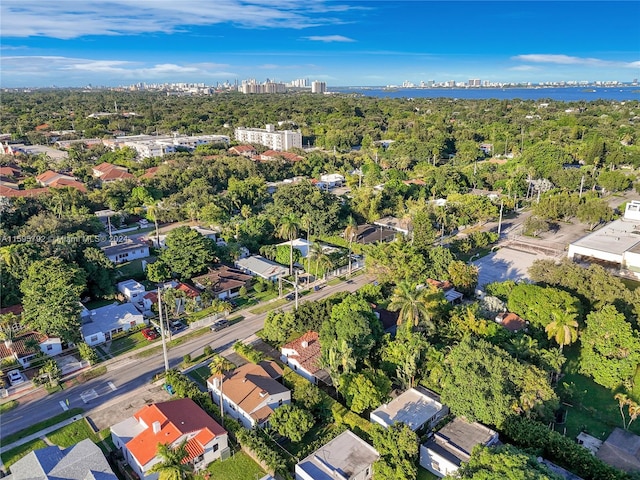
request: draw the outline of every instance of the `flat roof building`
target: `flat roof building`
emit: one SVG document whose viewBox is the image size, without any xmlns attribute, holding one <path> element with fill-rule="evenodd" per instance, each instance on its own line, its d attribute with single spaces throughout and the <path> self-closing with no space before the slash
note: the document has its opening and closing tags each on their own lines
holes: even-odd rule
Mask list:
<svg viewBox="0 0 640 480">
<path fill-rule="evenodd" d="M 411 430 L 416 431 L 425 426 L 430 427 L 437 423 L 441 419 L 449 413 L 448 407 L 442 404 L 438 395 L 428 390 L 421 387 L 417 387 L 409 389 L 388 403 L 381 406 L 370 413 L 370 420 L 387 428 L 398 422 L 404 423 L 411 428 Z"/>
<path fill-rule="evenodd" d="M 243 143 L 254 143 L 262 145 L 276 151 L 286 151 L 292 148 L 302 148 L 302 133 L 288 130 L 280 131 L 276 131 L 274 125 L 268 123 L 264 129 L 252 128 L 236 128 L 234 134 L 237 141 Z"/>
</svg>

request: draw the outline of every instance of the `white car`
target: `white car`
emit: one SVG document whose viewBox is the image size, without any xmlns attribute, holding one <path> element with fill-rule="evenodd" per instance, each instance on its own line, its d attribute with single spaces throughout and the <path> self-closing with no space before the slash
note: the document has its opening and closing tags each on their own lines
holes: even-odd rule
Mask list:
<svg viewBox="0 0 640 480">
<path fill-rule="evenodd" d="M 19 370 L 13 370 L 8 372 L 8 379 L 12 386 L 15 385 L 19 384 L 24 382 L 24 379 L 22 375 Z"/>
</svg>

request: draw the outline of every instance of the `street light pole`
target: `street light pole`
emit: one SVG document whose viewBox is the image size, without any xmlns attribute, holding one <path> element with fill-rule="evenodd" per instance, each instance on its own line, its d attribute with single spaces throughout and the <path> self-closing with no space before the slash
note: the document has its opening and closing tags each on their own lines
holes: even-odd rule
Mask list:
<svg viewBox="0 0 640 480">
<path fill-rule="evenodd" d="M 163 352 L 165 371 L 165 375 L 169 369 L 168 357 L 167 352 L 166 340 L 164 332 L 164 323 L 162 306 L 161 291 L 161 287 L 158 287 L 158 303 L 159 307 L 160 327 Z"/>
</svg>

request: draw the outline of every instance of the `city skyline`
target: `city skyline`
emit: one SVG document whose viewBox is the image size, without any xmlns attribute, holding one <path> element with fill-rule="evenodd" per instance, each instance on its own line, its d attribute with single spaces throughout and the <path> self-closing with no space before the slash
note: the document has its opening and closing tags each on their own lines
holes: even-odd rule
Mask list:
<svg viewBox="0 0 640 480">
<path fill-rule="evenodd" d="M 250 78 L 271 78 L 285 83 L 300 77 L 325 82 L 330 86 L 375 85 L 447 81 L 466 82 L 475 77 L 489 82 L 621 81 L 627 83 L 640 76 L 640 38 L 635 23 L 640 16 L 640 2 L 570 1 L 566 2 L 460 1 L 438 2 L 416 1 L 381 2 L 375 1 L 317 1 L 299 3 L 288 0 L 255 1 L 235 0 L 183 0 L 176 2 L 161 0 L 60 1 L 54 4 L 40 0 L 5 0 L 0 7 L 1 27 L 2 87 L 75 87 L 89 84 L 111 86 L 138 83 L 191 82 L 211 85 Z"/>
</svg>

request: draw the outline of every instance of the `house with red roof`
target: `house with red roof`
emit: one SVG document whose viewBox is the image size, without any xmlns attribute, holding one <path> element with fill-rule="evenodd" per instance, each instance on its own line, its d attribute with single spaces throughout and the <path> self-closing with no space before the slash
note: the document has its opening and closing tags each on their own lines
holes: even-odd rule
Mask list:
<svg viewBox="0 0 640 480">
<path fill-rule="evenodd" d="M 145 172 L 141 177 L 141 178 L 148 179 L 154 178 L 159 168 L 160 167 L 151 167 L 147 169 L 146 168 Z"/>
<path fill-rule="evenodd" d="M 228 435 L 226 430 L 222 427 L 192 400 L 187 398 L 147 405 L 131 417 L 111 427 L 111 437 L 115 446 L 123 453 L 125 459 L 141 480 L 156 480 L 159 474 L 149 472 L 152 467 L 162 460 L 157 454 L 158 443 L 174 448 L 186 440 L 186 447 L 188 455 L 182 462 L 192 464 L 196 471 L 204 468 L 210 463 L 228 453 Z"/>
<path fill-rule="evenodd" d="M 25 368 L 30 366 L 30 362 L 41 352 L 49 356 L 54 356 L 62 352 L 62 342 L 60 338 L 56 337 L 51 337 L 32 331 L 11 340 L 6 340 L 0 343 L 0 360 L 16 360 Z"/>
<path fill-rule="evenodd" d="M 282 370 L 274 361 L 263 361 L 258 364 L 249 363 L 235 369 L 223 375 L 213 375 L 207 381 L 207 387 L 218 406 L 222 396 L 224 413 L 240 421 L 245 428 L 264 427 L 268 425 L 269 417 L 278 406 L 291 403 L 291 391 L 278 381 L 282 376 Z"/>
<path fill-rule="evenodd" d="M 290 162 L 296 162 L 304 160 L 304 157 L 291 152 L 287 152 L 271 150 L 267 150 L 259 156 L 262 161 L 268 161 L 277 159 L 281 158 Z"/>
<path fill-rule="evenodd" d="M 47 170 L 47 171 L 37 176 L 36 175 L 36 180 L 41 186 L 46 187 L 60 188 L 71 187 L 86 193 L 87 189 L 83 183 L 78 181 L 73 177 L 68 175 L 52 171 L 53 170 Z"/>
<path fill-rule="evenodd" d="M 12 188 L 6 185 L 0 185 L 0 198 L 25 198 L 36 197 L 45 194 L 49 193 L 49 188 L 38 188 L 23 190 Z"/>
<path fill-rule="evenodd" d="M 237 155 L 244 156 L 248 158 L 251 158 L 258 153 L 253 146 L 249 145 L 239 145 L 229 148 L 228 152 Z"/>
<path fill-rule="evenodd" d="M 496 323 L 500 324 L 506 329 L 514 333 L 521 331 L 527 331 L 528 322 L 523 319 L 514 313 L 508 312 L 503 312 L 498 314 L 495 318 Z"/>
<path fill-rule="evenodd" d="M 281 347 L 281 360 L 298 374 L 315 384 L 320 380 L 326 383 L 328 382 L 328 375 L 320 366 L 321 349 L 318 332 L 308 331 L 297 339 L 286 344 Z"/>
<path fill-rule="evenodd" d="M 128 168 L 104 162 L 97 166 L 93 167 L 92 172 L 94 177 L 98 179 L 101 183 L 105 183 L 114 181 L 127 179 L 131 179 L 135 178 L 133 174 L 128 173 Z"/>
<path fill-rule="evenodd" d="M 213 293 L 221 300 L 237 297 L 241 288 L 244 287 L 248 288 L 253 277 L 237 269 L 232 268 L 225 265 L 221 265 L 211 270 L 206 274 L 191 278 L 194 285 L 202 290 L 208 290 Z"/>
</svg>

